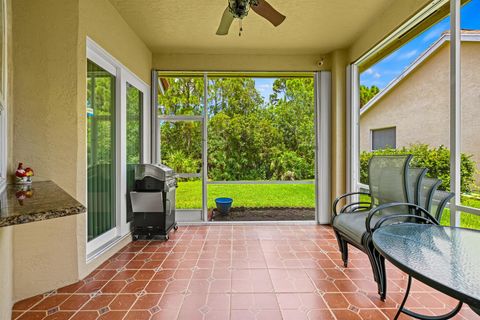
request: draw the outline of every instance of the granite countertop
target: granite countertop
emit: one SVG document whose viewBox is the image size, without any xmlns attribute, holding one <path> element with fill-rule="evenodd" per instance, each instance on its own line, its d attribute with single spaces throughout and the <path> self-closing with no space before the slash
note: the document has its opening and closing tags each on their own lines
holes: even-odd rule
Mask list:
<svg viewBox="0 0 480 320">
<path fill-rule="evenodd" d="M 8 185 L 4 191 L 0 195 L 0 227 L 4 227 L 14 225 L 46 220 L 61 217 L 78 214 L 86 212 L 86 208 L 53 182 L 49 181 L 43 182 L 34 182 L 29 185 Z"/>
</svg>

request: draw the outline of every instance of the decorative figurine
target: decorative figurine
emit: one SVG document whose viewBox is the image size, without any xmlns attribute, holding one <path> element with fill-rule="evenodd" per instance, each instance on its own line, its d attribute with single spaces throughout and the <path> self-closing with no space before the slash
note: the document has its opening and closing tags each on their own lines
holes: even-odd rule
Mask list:
<svg viewBox="0 0 480 320">
<path fill-rule="evenodd" d="M 25 169 L 23 169 L 23 163 L 19 163 L 19 164 L 15 173 L 16 183 L 19 184 L 31 184 L 32 182 L 32 177 L 34 176 L 34 172 L 29 166 Z"/>
</svg>

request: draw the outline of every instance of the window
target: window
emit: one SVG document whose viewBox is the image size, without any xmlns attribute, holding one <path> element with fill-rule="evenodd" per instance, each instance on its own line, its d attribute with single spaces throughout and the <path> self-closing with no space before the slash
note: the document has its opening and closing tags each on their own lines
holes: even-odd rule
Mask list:
<svg viewBox="0 0 480 320">
<path fill-rule="evenodd" d="M 372 139 L 372 150 L 393 149 L 397 148 L 396 147 L 396 127 L 391 127 L 393 128 L 375 129 L 371 131 Z"/>
<path fill-rule="evenodd" d="M 6 82 L 7 75 L 6 52 L 7 52 L 6 47 L 6 10 L 5 0 L 0 0 L 0 53 L 1 57 L 0 66 L 0 190 L 6 185 L 7 171 L 7 115 Z"/>
<path fill-rule="evenodd" d="M 348 191 L 364 190 L 368 177 L 361 173 L 362 160 L 373 149 L 384 143 L 371 128 L 382 128 L 391 124 L 402 129 L 395 141 L 397 149 L 390 152 L 409 152 L 430 166 L 427 175 L 441 178 L 440 190 L 453 192 L 454 196 L 442 217 L 440 224 L 480 229 L 480 179 L 477 173 L 480 166 L 480 152 L 477 147 L 478 126 L 477 121 L 479 79 L 477 75 L 478 51 L 480 40 L 480 22 L 478 18 L 479 0 L 465 1 L 433 2 L 349 67 L 348 115 L 349 127 L 349 164 Z M 435 154 L 436 161 L 430 161 L 428 154 Z M 456 18 L 450 20 L 450 14 Z"/>
<path fill-rule="evenodd" d="M 115 92 L 116 77 L 88 59 L 87 70 L 87 156 L 88 171 L 87 175 L 88 187 L 88 241 L 93 240 L 116 226 L 115 211 L 115 187 L 116 183 L 115 152 L 115 134 L 116 128 L 115 115 L 116 111 Z"/>
</svg>

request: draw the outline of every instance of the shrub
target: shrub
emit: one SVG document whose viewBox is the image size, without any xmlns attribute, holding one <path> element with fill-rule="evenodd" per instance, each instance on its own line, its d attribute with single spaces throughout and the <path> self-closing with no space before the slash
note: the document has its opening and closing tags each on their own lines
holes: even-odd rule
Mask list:
<svg viewBox="0 0 480 320">
<path fill-rule="evenodd" d="M 172 168 L 177 172 L 182 173 L 194 173 L 199 172 L 200 166 L 200 161 L 192 158 L 188 156 L 186 156 L 184 152 L 180 150 L 177 150 L 167 155 L 166 159 L 164 160 L 165 164 Z"/>
<path fill-rule="evenodd" d="M 404 147 L 399 149 L 390 149 L 378 150 L 371 152 L 361 152 L 360 157 L 360 179 L 361 183 L 368 184 L 368 160 L 374 155 L 412 154 L 413 158 L 411 164 L 414 167 L 424 167 L 428 169 L 427 177 L 438 178 L 442 180 L 442 184 L 439 189 L 446 190 L 450 190 L 450 150 L 441 145 L 437 148 L 429 146 L 425 144 L 413 144 L 408 147 Z M 471 192 L 475 185 L 476 164 L 471 155 L 461 153 L 461 192 Z"/>
<path fill-rule="evenodd" d="M 284 151 L 275 157 L 272 161 L 270 165 L 270 170 L 272 173 L 272 178 L 279 180 L 293 180 L 312 179 L 313 167 L 310 166 L 304 158 L 300 156 L 294 151 Z"/>
</svg>

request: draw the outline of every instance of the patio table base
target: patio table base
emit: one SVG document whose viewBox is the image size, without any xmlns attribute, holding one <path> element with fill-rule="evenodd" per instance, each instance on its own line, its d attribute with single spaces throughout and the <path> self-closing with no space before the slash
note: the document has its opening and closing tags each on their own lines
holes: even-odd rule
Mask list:
<svg viewBox="0 0 480 320">
<path fill-rule="evenodd" d="M 417 319 L 428 320 L 440 320 L 449 319 L 455 316 L 461 309 L 463 305 L 463 302 L 459 302 L 455 308 L 451 311 L 443 315 L 433 316 L 429 316 L 420 314 L 412 311 L 404 307 L 408 297 L 411 288 L 412 278 L 409 274 L 407 286 L 404 298 L 398 309 L 397 313 L 393 319 L 397 320 L 401 313 L 407 314 L 407 315 Z"/>
</svg>

